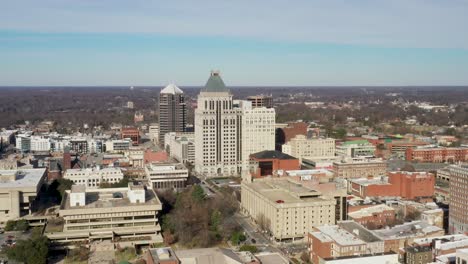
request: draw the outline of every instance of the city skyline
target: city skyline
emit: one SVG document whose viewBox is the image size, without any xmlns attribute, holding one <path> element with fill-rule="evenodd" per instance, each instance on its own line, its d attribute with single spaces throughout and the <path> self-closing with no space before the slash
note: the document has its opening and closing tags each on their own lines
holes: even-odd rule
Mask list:
<svg viewBox="0 0 468 264">
<path fill-rule="evenodd" d="M 293 4 L 281 1 L 255 2 L 237 1 L 233 3 L 214 1 L 191 2 L 107 1 L 74 1 L 60 2 L 48 0 L 38 3 L 34 1 L 5 2 L 0 18 L 0 56 L 3 62 L 0 66 L 0 85 L 83 85 L 164 86 L 172 81 L 181 86 L 203 86 L 206 71 L 219 69 L 227 83 L 233 86 L 288 86 L 459 85 L 468 85 L 468 37 L 463 32 L 468 19 L 465 15 L 468 8 L 468 1 L 390 1 L 298 1 Z"/>
</svg>

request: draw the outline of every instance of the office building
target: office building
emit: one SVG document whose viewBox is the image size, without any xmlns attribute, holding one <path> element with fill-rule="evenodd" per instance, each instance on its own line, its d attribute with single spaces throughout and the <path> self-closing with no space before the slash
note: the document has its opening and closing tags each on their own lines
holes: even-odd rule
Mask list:
<svg viewBox="0 0 468 264">
<path fill-rule="evenodd" d="M 74 139 L 70 139 L 69 144 L 70 150 L 75 153 L 80 154 L 84 154 L 89 152 L 88 145 L 88 140 L 85 138 L 72 138 Z"/>
<path fill-rule="evenodd" d="M 305 158 L 310 159 L 331 159 L 335 157 L 335 139 L 329 138 L 310 138 L 310 139 L 303 135 L 297 135 L 293 138 L 287 143 L 282 146 L 282 152 L 297 158 L 301 161 Z"/>
<path fill-rule="evenodd" d="M 352 194 L 363 198 L 368 197 L 399 197 L 403 199 L 425 202 L 432 202 L 434 193 L 435 179 L 434 175 L 432 173 L 422 172 L 417 172 L 397 171 L 395 172 L 388 172 L 388 177 L 380 177 L 376 178 L 370 177 L 365 178 L 353 179 L 350 182 L 351 192 Z"/>
<path fill-rule="evenodd" d="M 450 171 L 450 199 L 449 222 L 449 232 L 453 234 L 468 233 L 468 212 L 467 208 L 468 202 L 468 165 L 453 165 L 449 167 Z"/>
<path fill-rule="evenodd" d="M 133 145 L 138 145 L 140 140 L 140 136 L 139 129 L 134 127 L 123 127 L 125 128 L 121 128 L 121 139 L 129 139 L 131 140 Z"/>
<path fill-rule="evenodd" d="M 468 248 L 464 249 L 458 249 L 456 252 L 456 263 L 459 264 L 468 264 Z"/>
<path fill-rule="evenodd" d="M 225 85 L 218 72 L 213 72 L 198 97 L 197 109 L 195 111 L 195 170 L 199 173 L 209 176 L 221 175 L 226 176 L 249 175 L 252 168 L 250 161 L 250 155 L 265 150 L 275 150 L 275 112 L 274 108 L 259 107 L 253 108 L 251 102 L 239 100 L 234 101 L 232 95 Z"/>
<path fill-rule="evenodd" d="M 150 139 L 153 143 L 158 144 L 159 142 L 159 124 L 150 124 L 148 128 L 148 135 Z"/>
<path fill-rule="evenodd" d="M 164 135 L 169 132 L 185 132 L 186 122 L 186 99 L 184 94 L 182 90 L 174 84 L 168 84 L 165 88 L 161 90 L 159 98 L 159 143 L 164 146 Z"/>
<path fill-rule="evenodd" d="M 173 158 L 180 162 L 185 164 L 188 163 L 193 164 L 195 160 L 195 134 L 186 132 L 170 132 L 165 134 L 165 149 L 168 154 Z"/>
<path fill-rule="evenodd" d="M 413 246 L 415 247 L 410 247 L 405 249 L 405 263 L 408 264 L 424 264 L 431 263 L 433 259 L 432 250 L 432 248 L 427 246 Z"/>
<path fill-rule="evenodd" d="M 363 226 L 353 221 L 342 221 L 336 225 L 320 226 L 316 227 L 308 233 L 308 242 L 311 259 L 313 263 L 323 263 L 324 260 L 329 260 L 333 258 L 344 258 L 342 257 L 354 258 L 356 262 L 360 256 L 380 254 L 385 253 L 384 241 Z"/>
<path fill-rule="evenodd" d="M 281 151 L 282 149 L 282 145 L 283 145 L 287 143 L 293 138 L 299 135 L 307 136 L 308 131 L 307 133 L 308 126 L 306 123 L 302 122 L 294 122 L 296 123 L 280 124 L 276 124 L 275 139 L 275 149 Z"/>
<path fill-rule="evenodd" d="M 451 148 L 445 147 L 421 147 L 417 148 L 408 148 L 406 151 L 406 160 L 416 162 L 442 163 L 444 162 L 451 163 L 463 162 L 468 161 L 468 147 L 455 147 Z"/>
<path fill-rule="evenodd" d="M 335 223 L 335 211 L 336 199 L 323 197 L 321 193 L 303 186 L 295 182 L 283 179 L 259 179 L 249 183 L 243 182 L 241 188 L 241 210 L 252 218 L 261 229 L 267 232 L 270 236 L 278 241 L 289 239 L 293 240 L 298 239 L 302 239 L 316 226 L 326 225 Z"/>
<path fill-rule="evenodd" d="M 277 176 L 285 171 L 290 170 L 300 170 L 300 161 L 296 158 L 276 150 L 266 150 L 250 155 L 251 162 L 255 164 L 255 170 L 251 174 L 255 178 L 266 176 Z"/>
<path fill-rule="evenodd" d="M 83 185 L 89 188 L 99 188 L 103 184 L 112 184 L 120 182 L 124 176 L 120 168 L 115 168 L 111 167 L 107 168 L 103 168 L 95 167 L 96 168 L 74 169 L 69 169 L 64 172 L 63 178 L 71 180 L 76 185 Z"/>
<path fill-rule="evenodd" d="M 23 152 L 47 152 L 51 150 L 51 145 L 50 138 L 41 136 L 34 136 L 27 134 L 21 134 L 16 137 L 16 149 L 17 149 Z"/>
<path fill-rule="evenodd" d="M 183 164 L 179 163 L 152 163 L 145 166 L 145 170 L 146 178 L 151 188 L 158 189 L 171 189 L 182 188 L 186 187 L 187 182 L 188 178 L 188 170 Z"/>
<path fill-rule="evenodd" d="M 130 139 L 122 139 L 120 140 L 110 140 L 105 142 L 105 148 L 106 152 L 122 152 L 128 150 L 129 150 L 132 145 L 132 140 Z"/>
<path fill-rule="evenodd" d="M 39 169 L 24 169 L 4 170 L 0 170 L 0 222 L 4 223 L 9 220 L 13 220 L 29 214 L 35 210 L 36 198 L 43 184 L 46 180 L 46 170 L 44 167 Z"/>
<path fill-rule="evenodd" d="M 395 224 L 395 209 L 391 207 L 384 204 L 380 204 L 378 205 L 374 205 L 367 207 L 361 208 L 361 209 L 348 212 L 348 219 L 356 222 L 362 225 L 371 230 L 375 229 L 379 229 L 387 226 Z"/>
<path fill-rule="evenodd" d="M 126 245 L 148 245 L 162 242 L 162 238 L 160 234 L 161 230 L 158 220 L 158 214 L 162 209 L 161 203 L 153 190 L 147 189 L 140 185 L 134 185 L 130 183 L 128 187 L 124 188 L 88 189 L 82 185 L 73 185 L 71 191 L 67 191 L 60 207 L 59 214 L 61 221 L 49 221 L 45 230 L 45 235 L 54 243 L 63 244 L 71 244 L 78 241 L 109 240 L 112 242 L 118 243 L 122 246 Z"/>
<path fill-rule="evenodd" d="M 272 108 L 260 107 L 253 108 L 251 102 L 247 101 L 235 101 L 235 103 L 239 105 L 240 111 L 239 119 L 240 133 L 238 136 L 240 141 L 240 159 L 245 166 L 244 171 L 248 170 L 250 155 L 263 151 L 271 151 L 275 150 L 275 109 Z"/>
<path fill-rule="evenodd" d="M 361 158 L 357 159 L 351 159 L 350 158 L 337 161 L 333 162 L 333 169 L 335 177 L 347 179 L 358 178 L 369 176 L 378 177 L 385 176 L 387 169 L 387 162 L 381 159 L 365 159 Z"/>
<path fill-rule="evenodd" d="M 195 111 L 195 170 L 199 173 L 209 176 L 224 175 L 240 175 L 242 167 L 240 156 L 239 147 L 238 127 L 239 121 L 239 108 L 234 108 L 233 101 L 233 96 L 225 85 L 218 72 L 212 72 L 205 86 L 201 91 L 198 97 L 197 109 Z"/>
<path fill-rule="evenodd" d="M 353 141 L 346 141 L 336 146 L 336 155 L 342 157 L 349 157 L 353 158 L 366 157 L 373 157 L 375 154 L 376 147 L 368 141 L 366 140 L 355 140 Z"/>
<path fill-rule="evenodd" d="M 394 252 L 399 252 L 400 248 L 413 244 L 414 241 L 418 239 L 438 237 L 439 236 L 443 236 L 445 233 L 444 229 L 434 226 L 422 221 L 413 221 L 411 222 L 407 222 L 400 225 L 397 225 L 390 228 L 374 230 L 372 232 L 384 241 L 385 248 L 384 251 L 387 252 L 393 251 Z"/>
</svg>

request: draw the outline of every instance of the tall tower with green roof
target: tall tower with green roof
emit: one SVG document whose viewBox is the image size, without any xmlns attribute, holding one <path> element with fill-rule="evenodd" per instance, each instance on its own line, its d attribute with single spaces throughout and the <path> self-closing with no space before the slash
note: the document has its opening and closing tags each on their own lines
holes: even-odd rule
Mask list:
<svg viewBox="0 0 468 264">
<path fill-rule="evenodd" d="M 208 80 L 205 85 L 201 90 L 197 102 L 197 108 L 195 111 L 195 170 L 199 173 L 209 176 L 225 175 L 240 175 L 242 165 L 240 159 L 240 154 L 239 147 L 240 141 L 239 136 L 239 109 L 233 106 L 233 97 L 229 90 L 224 83 L 218 71 L 212 71 Z"/>
</svg>

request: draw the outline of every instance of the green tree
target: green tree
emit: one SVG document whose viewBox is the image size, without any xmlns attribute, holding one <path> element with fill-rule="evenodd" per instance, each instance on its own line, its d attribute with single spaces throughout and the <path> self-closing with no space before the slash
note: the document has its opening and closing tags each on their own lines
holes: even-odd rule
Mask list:
<svg viewBox="0 0 468 264">
<path fill-rule="evenodd" d="M 60 195 L 60 202 L 63 197 L 65 193 L 66 190 L 71 190 L 72 185 L 74 184 L 73 181 L 72 181 L 68 179 L 62 179 L 64 178 L 56 180 L 58 184 L 57 189 Z"/>
<path fill-rule="evenodd" d="M 15 246 L 11 248 L 7 249 L 7 257 L 16 261 L 21 262 L 28 264 L 47 264 L 48 248 L 49 242 L 47 238 L 41 235 L 39 236 L 34 236 L 30 239 L 26 240 L 18 240 Z"/>
<path fill-rule="evenodd" d="M 212 212 L 210 222 L 210 226 L 212 230 L 213 231 L 217 232 L 218 230 L 218 228 L 222 221 L 222 216 L 220 211 L 216 209 Z"/>
<path fill-rule="evenodd" d="M 248 251 L 252 253 L 256 253 L 258 252 L 258 248 L 254 245 L 251 245 L 247 244 L 242 246 L 241 246 L 239 250 L 240 251 Z"/>
<path fill-rule="evenodd" d="M 196 186 L 192 187 L 192 195 L 193 199 L 199 202 L 203 200 L 205 197 L 205 193 L 202 187 L 198 185 L 194 185 Z"/>
<path fill-rule="evenodd" d="M 8 220 L 6 224 L 4 229 L 6 230 L 4 231 L 11 231 L 15 230 L 16 224 L 16 222 L 12 220 Z"/>
<path fill-rule="evenodd" d="M 246 239 L 245 235 L 241 232 L 239 231 L 235 231 L 231 236 L 231 243 L 235 245 L 239 245 L 241 241 L 242 242 L 246 240 Z"/>
<path fill-rule="evenodd" d="M 128 187 L 128 182 L 129 184 L 130 180 L 128 177 L 124 176 L 124 178 L 118 182 L 114 183 L 109 183 L 105 182 L 101 183 L 99 187 L 102 188 L 119 188 Z"/>
<path fill-rule="evenodd" d="M 22 219 L 17 221 L 16 220 L 15 230 L 18 231 L 25 231 L 29 228 L 29 224 L 27 220 Z"/>
</svg>

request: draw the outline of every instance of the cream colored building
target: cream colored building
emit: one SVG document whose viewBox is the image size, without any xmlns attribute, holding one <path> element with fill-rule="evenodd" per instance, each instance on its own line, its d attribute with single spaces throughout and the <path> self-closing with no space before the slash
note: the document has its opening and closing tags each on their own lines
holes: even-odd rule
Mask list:
<svg viewBox="0 0 468 264">
<path fill-rule="evenodd" d="M 185 164 L 188 163 L 193 164 L 195 160 L 195 146 L 194 133 L 184 132 L 167 132 L 164 137 L 165 150 L 169 153 L 169 155 L 178 161 Z"/>
<path fill-rule="evenodd" d="M 148 135 L 150 139 L 153 143 L 158 144 L 159 142 L 159 124 L 150 124 L 148 128 Z"/>
<path fill-rule="evenodd" d="M 302 161 L 303 158 L 314 159 L 330 159 L 334 158 L 335 154 L 335 139 L 331 138 L 310 138 L 310 139 L 303 135 L 298 135 L 293 138 L 287 143 L 282 146 L 282 152 L 295 157 Z"/>
<path fill-rule="evenodd" d="M 33 211 L 36 198 L 39 191 L 46 178 L 46 168 L 41 168 L 39 169 L 24 169 L 4 170 L 0 170 L 0 222 L 4 223 L 9 220 L 15 219 L 29 214 Z"/>
<path fill-rule="evenodd" d="M 186 187 L 187 182 L 189 174 L 187 168 L 183 164 L 179 163 L 153 163 L 145 166 L 145 172 L 150 188 L 159 189 L 165 189 L 182 188 Z"/>
<path fill-rule="evenodd" d="M 130 149 L 124 151 L 124 156 L 128 158 L 130 165 L 134 168 L 143 168 L 144 166 L 144 152 L 143 148 L 139 147 L 130 147 Z"/>
<path fill-rule="evenodd" d="M 67 191 L 59 211 L 59 219 L 50 220 L 46 227 L 45 235 L 55 243 L 71 243 L 76 241 L 109 239 L 114 242 L 124 245 L 127 242 L 134 245 L 155 243 L 162 242 L 161 231 L 157 216 L 162 207 L 161 203 L 153 190 L 144 188 L 145 186 L 129 184 L 128 188 L 86 189 L 86 187 L 81 185 L 73 185 L 71 191 Z"/>
<path fill-rule="evenodd" d="M 222 80 L 218 72 L 213 72 L 198 97 L 197 106 L 195 113 L 195 171 L 208 177 L 219 176 L 249 176 L 252 165 L 249 160 L 249 155 L 262 151 L 275 149 L 275 109 L 262 107 L 252 108 L 252 102 L 233 100 L 233 96 Z"/>
<path fill-rule="evenodd" d="M 249 170 L 249 163 L 250 155 L 256 153 L 266 150 L 275 150 L 275 109 L 273 108 L 260 107 L 254 108 L 252 106 L 252 102 L 248 101 L 234 101 L 236 105 L 238 105 L 240 109 L 240 130 L 241 134 L 239 135 L 241 144 L 241 160 L 244 166 L 243 171 Z"/>
<path fill-rule="evenodd" d="M 326 225 L 335 223 L 335 210 L 336 200 L 333 198 L 324 198 L 321 193 L 305 187 L 300 184 L 284 179 L 262 179 L 249 183 L 243 182 L 241 188 L 241 208 L 243 212 L 251 217 L 256 222 L 260 229 L 265 230 L 276 240 L 295 239 L 302 239 L 317 226 Z"/>
<path fill-rule="evenodd" d="M 239 109 L 234 107 L 233 102 L 233 95 L 225 85 L 218 72 L 212 72 L 210 77 L 198 96 L 197 105 L 195 112 L 195 171 L 206 176 L 210 177 L 222 175 L 230 175 L 235 176 L 241 174 L 242 164 L 238 147 L 240 142 L 238 137 Z"/>
<path fill-rule="evenodd" d="M 121 169 L 112 167 L 106 168 L 102 168 L 94 167 L 96 168 L 74 169 L 70 169 L 66 170 L 63 177 L 72 181 L 77 185 L 84 185 L 88 188 L 97 188 L 103 183 L 107 183 L 111 184 L 116 183 L 122 180 L 124 176 Z"/>
<path fill-rule="evenodd" d="M 335 177 L 347 179 L 367 177 L 368 176 L 378 177 L 385 176 L 387 171 L 387 162 L 381 159 L 346 159 L 339 161 L 333 163 L 333 169 Z"/>
</svg>

